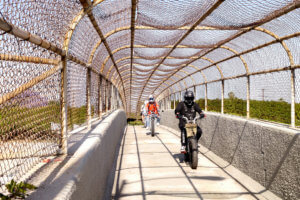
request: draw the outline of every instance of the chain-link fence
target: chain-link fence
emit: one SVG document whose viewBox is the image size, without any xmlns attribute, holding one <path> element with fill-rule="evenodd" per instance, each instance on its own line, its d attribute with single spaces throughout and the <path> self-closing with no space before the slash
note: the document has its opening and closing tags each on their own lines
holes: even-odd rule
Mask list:
<svg viewBox="0 0 300 200">
<path fill-rule="evenodd" d="M 100 91 L 100 79 L 105 79 L 97 70 L 88 70 L 88 64 L 80 60 L 80 53 L 76 59 L 76 50 L 72 50 L 73 56 L 66 56 L 64 51 L 54 44 L 9 23 L 7 19 L 2 16 L 0 26 L 5 31 L 1 33 L 0 38 L 1 42 L 0 59 L 0 135 L 0 193 L 5 193 L 6 189 L 5 185 L 12 180 L 19 181 L 24 181 L 29 177 L 33 167 L 43 163 L 44 159 L 67 151 L 66 140 L 68 136 L 68 131 L 83 125 L 87 125 L 91 120 L 92 117 L 99 117 L 100 111 L 105 112 L 117 108 L 121 106 L 119 94 L 113 84 L 106 80 Z M 1 3 L 1 12 L 7 8 Z M 20 2 L 21 6 L 28 6 L 25 2 Z M 88 71 L 91 71 L 91 77 L 88 81 Z M 40 4 L 37 1 L 36 6 Z M 11 10 L 8 9 L 6 14 Z M 105 95 L 102 91 L 106 91 Z M 99 105 L 103 106 L 101 109 Z"/>
</svg>

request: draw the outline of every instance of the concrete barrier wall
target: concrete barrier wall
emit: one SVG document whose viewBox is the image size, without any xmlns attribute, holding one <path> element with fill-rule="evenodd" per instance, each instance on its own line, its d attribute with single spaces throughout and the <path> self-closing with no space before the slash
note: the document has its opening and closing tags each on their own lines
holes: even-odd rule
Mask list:
<svg viewBox="0 0 300 200">
<path fill-rule="evenodd" d="M 279 125 L 252 120 L 248 120 L 238 117 L 206 112 L 207 117 L 198 123 L 204 132 L 199 142 L 213 152 L 257 181 L 262 185 L 284 199 L 300 199 L 300 146 L 299 131 L 286 128 Z M 161 124 L 169 127 L 178 130 L 178 119 L 175 118 L 174 110 L 168 110 L 161 113 Z"/>
<path fill-rule="evenodd" d="M 127 124 L 126 116 L 124 110 L 116 110 L 108 116 L 99 124 L 89 132 L 84 134 L 83 141 L 78 149 L 74 153 L 69 155 L 61 164 L 54 169 L 50 170 L 52 175 L 47 175 L 50 180 L 41 185 L 33 194 L 29 196 L 29 199 L 41 199 L 46 200 L 55 199 L 60 200 L 64 199 L 81 200 L 103 199 L 104 197 L 108 179 L 115 160 L 115 154 Z"/>
<path fill-rule="evenodd" d="M 80 161 L 78 169 L 76 173 L 76 188 L 72 194 L 70 199 L 74 200 L 91 199 L 101 199 L 104 197 L 107 184 L 107 180 L 114 163 L 115 155 L 117 147 L 124 132 L 127 123 L 126 116 L 124 111 L 116 111 L 104 120 L 99 127 L 92 131 L 93 136 L 89 138 L 85 141 L 80 149 L 76 152 L 76 156 L 80 156 Z"/>
</svg>

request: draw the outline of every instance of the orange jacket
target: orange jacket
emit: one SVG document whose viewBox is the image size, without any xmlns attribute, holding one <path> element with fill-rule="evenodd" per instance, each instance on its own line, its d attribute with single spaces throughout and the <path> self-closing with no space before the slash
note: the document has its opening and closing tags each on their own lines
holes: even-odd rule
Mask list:
<svg viewBox="0 0 300 200">
<path fill-rule="evenodd" d="M 146 108 L 147 113 L 150 114 L 151 114 L 151 111 L 155 111 L 153 112 L 158 115 L 158 111 L 159 107 L 157 103 L 155 101 L 154 103 L 150 104 L 152 103 L 147 103 Z"/>
</svg>

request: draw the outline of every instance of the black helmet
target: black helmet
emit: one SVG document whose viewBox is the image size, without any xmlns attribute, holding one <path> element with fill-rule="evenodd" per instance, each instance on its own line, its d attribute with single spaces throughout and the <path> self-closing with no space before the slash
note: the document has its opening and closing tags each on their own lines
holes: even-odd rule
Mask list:
<svg viewBox="0 0 300 200">
<path fill-rule="evenodd" d="M 184 95 L 184 102 L 189 106 L 193 105 L 194 99 L 194 93 L 191 91 L 186 91 Z"/>
</svg>

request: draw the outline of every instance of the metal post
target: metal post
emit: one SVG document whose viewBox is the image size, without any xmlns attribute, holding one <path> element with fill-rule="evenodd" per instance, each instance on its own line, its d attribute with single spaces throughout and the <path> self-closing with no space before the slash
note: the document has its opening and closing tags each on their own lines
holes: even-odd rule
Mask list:
<svg viewBox="0 0 300 200">
<path fill-rule="evenodd" d="M 113 86 L 111 82 L 110 83 L 110 88 L 109 86 L 110 94 L 110 110 L 113 111 L 113 91 L 112 88 L 113 90 L 112 86 Z"/>
<path fill-rule="evenodd" d="M 113 86 L 114 94 L 113 92 L 114 96 L 114 108 L 116 111 L 117 108 L 117 104 L 116 106 L 117 102 L 116 99 L 117 93 L 116 92 L 116 88 L 117 87 Z"/>
<path fill-rule="evenodd" d="M 111 82 L 109 82 L 108 87 L 108 98 L 109 96 L 108 101 L 109 107 L 109 111 L 112 111 L 112 95 L 111 86 Z"/>
<path fill-rule="evenodd" d="M 120 100 L 120 95 L 118 91 L 117 92 L 117 108 L 119 109 L 121 107 Z"/>
<path fill-rule="evenodd" d="M 221 87 L 221 114 L 224 114 L 224 80 L 222 80 L 221 83 L 222 84 Z"/>
<path fill-rule="evenodd" d="M 170 96 L 167 96 L 166 99 L 166 108 L 168 111 L 169 107 L 168 103 L 169 97 Z"/>
<path fill-rule="evenodd" d="M 111 106 L 111 111 L 115 110 L 114 109 L 114 100 L 113 91 L 114 93 L 113 88 L 113 84 L 110 84 L 110 100 L 111 104 L 110 108 Z"/>
<path fill-rule="evenodd" d="M 115 102 L 116 97 L 115 92 L 115 88 L 113 84 L 112 85 L 112 96 L 113 106 L 113 110 L 116 110 L 116 100 Z"/>
<path fill-rule="evenodd" d="M 107 105 L 107 81 L 105 78 L 104 84 L 105 82 L 104 89 L 104 96 L 105 108 L 104 109 L 106 114 L 107 112 L 107 108 L 108 110 Z"/>
<path fill-rule="evenodd" d="M 247 76 L 247 119 L 251 118 L 250 117 L 250 76 Z"/>
<path fill-rule="evenodd" d="M 194 88 L 194 92 L 195 100 L 197 100 L 197 95 L 196 86 L 192 87 Z"/>
<path fill-rule="evenodd" d="M 67 123 L 67 63 L 66 58 L 64 55 L 60 63 L 61 67 L 61 95 L 60 99 L 61 107 L 61 133 L 60 137 L 59 148 L 60 154 L 66 154 L 68 153 L 67 144 L 67 133 L 68 135 L 67 128 L 68 128 Z"/>
<path fill-rule="evenodd" d="M 175 111 L 176 105 L 176 97 L 175 99 L 176 95 L 174 93 L 173 96 L 173 105 L 175 107 L 173 107 Z"/>
<path fill-rule="evenodd" d="M 208 100 L 207 93 L 207 83 L 205 83 L 205 111 L 209 110 L 208 109 L 208 105 L 206 104 L 208 104 L 207 100 L 208 102 L 207 98 Z"/>
<path fill-rule="evenodd" d="M 165 99 L 165 105 L 167 111 L 168 109 L 168 96 L 166 96 Z"/>
<path fill-rule="evenodd" d="M 86 87 L 87 103 L 87 129 L 90 130 L 91 128 L 91 118 L 92 120 L 91 111 L 91 68 L 88 68 L 87 71 L 87 77 L 86 82 L 87 80 Z"/>
<path fill-rule="evenodd" d="M 295 125 L 295 70 L 293 67 L 291 70 L 291 127 L 293 127 L 294 129 Z"/>
<path fill-rule="evenodd" d="M 99 92 L 99 98 L 98 96 L 99 101 L 98 106 L 98 114 L 100 120 L 102 112 L 103 107 L 102 98 L 103 93 L 102 92 L 102 77 L 103 76 L 99 75 L 99 90 L 98 94 Z"/>
<path fill-rule="evenodd" d="M 106 97 L 107 101 L 107 110 L 109 113 L 110 109 L 110 86 L 109 81 L 105 82 L 107 83 L 107 88 L 106 86 L 107 90 L 107 99 Z"/>
<path fill-rule="evenodd" d="M 117 89 L 118 88 L 114 87 L 114 91 L 115 101 L 115 109 L 117 110 L 118 109 L 117 102 Z"/>
</svg>

